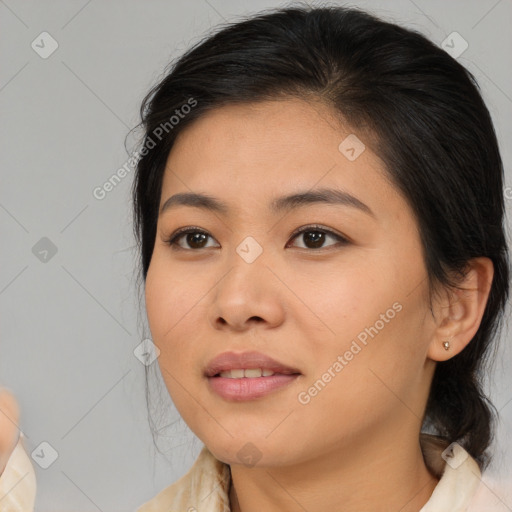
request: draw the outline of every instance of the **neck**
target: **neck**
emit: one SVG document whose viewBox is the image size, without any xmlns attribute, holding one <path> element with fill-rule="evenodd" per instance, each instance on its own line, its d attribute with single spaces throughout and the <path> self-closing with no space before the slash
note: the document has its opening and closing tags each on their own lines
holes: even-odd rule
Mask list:
<svg viewBox="0 0 512 512">
<path fill-rule="evenodd" d="M 368 510 L 375 512 L 388 512 L 393 509 L 402 512 L 418 512 L 429 499 L 438 481 L 425 465 L 419 442 L 419 434 L 415 437 L 400 432 L 386 439 L 366 439 L 323 455 L 300 464 L 284 467 L 249 468 L 239 465 L 231 465 L 232 484 L 230 490 L 231 512 L 258 512 L 262 510 L 270 512 L 304 512 L 318 512 L 327 510 L 349 512 Z"/>
</svg>

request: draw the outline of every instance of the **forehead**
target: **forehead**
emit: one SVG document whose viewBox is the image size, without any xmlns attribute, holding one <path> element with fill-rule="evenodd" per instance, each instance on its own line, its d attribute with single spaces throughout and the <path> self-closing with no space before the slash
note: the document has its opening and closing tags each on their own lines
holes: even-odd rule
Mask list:
<svg viewBox="0 0 512 512">
<path fill-rule="evenodd" d="M 341 188 L 356 195 L 370 198 L 377 189 L 381 201 L 396 200 L 397 192 L 389 183 L 383 162 L 369 147 L 367 136 L 354 132 L 339 119 L 329 107 L 319 102 L 308 102 L 298 99 L 284 99 L 247 104 L 229 105 L 212 110 L 196 120 L 179 134 L 169 155 L 164 176 L 162 204 L 168 194 L 179 192 L 204 192 L 235 201 L 243 199 L 261 200 L 297 189 L 312 189 L 316 186 Z M 346 149 L 354 151 L 345 154 Z"/>
<path fill-rule="evenodd" d="M 269 158 L 279 156 L 289 159 L 301 159 L 319 152 L 334 152 L 338 150 L 338 144 L 344 133 L 350 133 L 339 121 L 332 110 L 319 101 L 309 102 L 294 98 L 230 105 L 219 107 L 204 114 L 180 133 L 175 143 L 174 150 L 182 151 L 184 146 L 200 142 L 200 146 L 195 146 L 194 151 L 214 155 L 234 158 L 243 151 L 244 156 L 250 155 L 257 161 L 264 161 L 267 152 Z M 316 152 L 312 146 L 317 146 L 320 151 Z"/>
</svg>

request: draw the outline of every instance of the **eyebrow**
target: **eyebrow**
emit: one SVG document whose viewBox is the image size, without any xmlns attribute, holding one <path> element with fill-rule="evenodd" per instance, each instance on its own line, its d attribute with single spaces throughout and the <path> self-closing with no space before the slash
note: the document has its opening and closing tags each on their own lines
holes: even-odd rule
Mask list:
<svg viewBox="0 0 512 512">
<path fill-rule="evenodd" d="M 374 212 L 363 202 L 351 194 L 341 190 L 329 188 L 323 188 L 314 190 L 302 191 L 285 196 L 281 196 L 270 202 L 270 210 L 275 214 L 313 204 L 331 204 L 347 206 L 357 209 L 375 218 Z M 160 210 L 160 215 L 169 210 L 181 206 L 186 206 L 198 208 L 228 216 L 230 210 L 229 206 L 224 202 L 216 198 L 209 195 L 198 193 L 177 193 L 166 200 Z"/>
</svg>

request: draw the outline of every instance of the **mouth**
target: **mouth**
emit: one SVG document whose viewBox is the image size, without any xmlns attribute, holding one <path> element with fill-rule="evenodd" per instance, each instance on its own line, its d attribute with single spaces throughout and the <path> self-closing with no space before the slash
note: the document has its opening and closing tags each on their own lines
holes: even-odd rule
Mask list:
<svg viewBox="0 0 512 512">
<path fill-rule="evenodd" d="M 243 401 L 261 398 L 289 384 L 298 378 L 302 373 L 297 369 L 283 364 L 263 354 L 256 352 L 248 352 L 242 353 L 226 352 L 213 359 L 208 365 L 205 372 L 211 390 L 226 400 L 231 401 Z"/>
<path fill-rule="evenodd" d="M 218 373 L 213 377 L 219 377 L 235 379 L 244 378 L 255 378 L 266 377 L 278 374 L 283 374 L 264 368 L 247 368 L 245 369 L 242 368 L 238 369 L 225 370 Z"/>
</svg>

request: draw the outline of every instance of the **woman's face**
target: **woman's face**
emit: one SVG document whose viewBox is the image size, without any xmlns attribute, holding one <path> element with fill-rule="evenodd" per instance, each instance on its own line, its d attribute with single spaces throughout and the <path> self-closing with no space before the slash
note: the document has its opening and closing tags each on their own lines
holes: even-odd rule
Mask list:
<svg viewBox="0 0 512 512">
<path fill-rule="evenodd" d="M 203 116 L 180 134 L 167 161 L 160 205 L 168 204 L 159 216 L 154 250 L 146 281 L 146 306 L 153 340 L 160 351 L 159 364 L 170 395 L 184 420 L 216 457 L 230 464 L 288 465 L 355 446 L 370 438 L 382 440 L 419 430 L 434 365 L 426 355 L 433 331 L 426 299 L 427 280 L 418 230 L 413 214 L 403 198 L 384 176 L 383 164 L 365 143 L 364 136 L 338 124 L 326 106 L 293 99 L 223 107 Z M 211 202 L 193 198 L 167 201 L 177 194 L 202 194 Z M 191 230 L 168 243 L 177 230 L 188 226 Z M 226 353 L 230 356 L 213 366 L 210 361 Z M 282 198 L 297 195 L 308 195 L 286 200 Z"/>
</svg>

